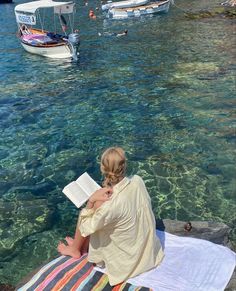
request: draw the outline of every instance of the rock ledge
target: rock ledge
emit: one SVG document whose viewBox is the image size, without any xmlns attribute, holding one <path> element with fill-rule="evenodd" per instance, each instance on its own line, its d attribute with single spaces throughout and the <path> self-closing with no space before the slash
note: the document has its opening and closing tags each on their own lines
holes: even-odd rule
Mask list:
<svg viewBox="0 0 236 291">
<path fill-rule="evenodd" d="M 195 221 L 191 222 L 192 229 L 189 231 L 186 230 L 186 222 L 167 219 L 162 220 L 157 220 L 156 223 L 159 230 L 165 231 L 175 235 L 181 236 L 185 236 L 203 239 L 210 241 L 214 243 L 226 246 L 235 251 L 232 244 L 229 239 L 230 229 L 227 225 L 223 223 L 202 221 Z M 234 271 L 230 281 L 225 290 L 228 291 L 236 291 L 236 271 Z M 18 288 L 23 285 L 38 271 L 40 267 L 31 273 L 20 282 L 17 287 Z M 11 291 L 11 286 L 7 285 L 9 289 L 4 289 L 4 291 Z"/>
</svg>

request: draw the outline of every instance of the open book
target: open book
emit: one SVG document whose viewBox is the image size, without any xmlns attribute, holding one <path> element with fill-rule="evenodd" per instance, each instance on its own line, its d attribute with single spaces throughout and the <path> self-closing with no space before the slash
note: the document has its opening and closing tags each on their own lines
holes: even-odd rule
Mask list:
<svg viewBox="0 0 236 291">
<path fill-rule="evenodd" d="M 76 206 L 78 208 L 82 206 L 90 197 L 95 191 L 101 188 L 89 175 L 86 171 L 75 181 L 73 181 L 66 186 L 64 188 L 62 191 Z"/>
</svg>

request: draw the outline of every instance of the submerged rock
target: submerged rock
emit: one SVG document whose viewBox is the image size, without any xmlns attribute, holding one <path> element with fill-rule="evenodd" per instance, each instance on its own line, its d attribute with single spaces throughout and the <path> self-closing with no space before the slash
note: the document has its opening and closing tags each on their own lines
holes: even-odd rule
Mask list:
<svg viewBox="0 0 236 291">
<path fill-rule="evenodd" d="M 14 257 L 9 260 L 5 260 L 4 262 L 0 261 L 0 283 L 15 285 L 25 276 L 34 270 L 40 265 L 45 264 L 56 256 L 58 256 L 57 247 L 58 242 L 63 238 L 60 231 L 50 229 L 45 231 L 33 234 L 22 240 L 20 244 L 18 244 L 15 250 Z"/>
<path fill-rule="evenodd" d="M 21 240 L 34 233 L 40 232 L 50 227 L 51 223 L 51 219 L 53 212 L 49 207 L 46 199 L 41 199 L 26 201 L 17 201 L 11 202 L 0 199 L 0 256 L 3 260 L 8 258 L 14 255 L 14 251 L 16 247 L 21 241 Z"/>
<path fill-rule="evenodd" d="M 15 289 L 12 285 L 6 284 L 0 284 L 0 290 L 3 291 L 14 291 Z"/>
<path fill-rule="evenodd" d="M 236 5 L 230 7 L 217 7 L 210 10 L 203 10 L 196 12 L 189 12 L 185 13 L 185 16 L 190 19 L 196 19 L 209 18 L 219 16 L 221 16 L 229 18 L 235 18 L 236 16 L 236 10 L 234 7 L 234 6 L 236 7 Z"/>
</svg>

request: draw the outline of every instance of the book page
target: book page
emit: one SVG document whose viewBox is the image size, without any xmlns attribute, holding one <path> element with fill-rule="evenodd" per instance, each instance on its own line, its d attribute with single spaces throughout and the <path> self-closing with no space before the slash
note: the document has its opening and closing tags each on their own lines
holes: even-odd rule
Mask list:
<svg viewBox="0 0 236 291">
<path fill-rule="evenodd" d="M 74 181 L 65 186 L 64 189 L 62 191 L 78 208 L 84 204 L 88 199 L 89 198 L 81 187 Z"/>
<path fill-rule="evenodd" d="M 84 191 L 89 197 L 97 190 L 101 188 L 89 175 L 86 171 L 85 173 L 80 176 L 76 181 L 77 185 L 78 183 Z"/>
</svg>

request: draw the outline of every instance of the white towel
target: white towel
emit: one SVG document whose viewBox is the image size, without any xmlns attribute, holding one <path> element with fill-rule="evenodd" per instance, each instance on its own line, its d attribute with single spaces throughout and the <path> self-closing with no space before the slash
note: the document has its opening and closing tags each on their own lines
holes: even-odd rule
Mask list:
<svg viewBox="0 0 236 291">
<path fill-rule="evenodd" d="M 223 291 L 227 285 L 233 273 L 236 263 L 236 254 L 226 247 L 209 242 L 205 240 L 186 237 L 181 237 L 164 232 L 157 231 L 157 234 L 160 239 L 164 249 L 165 256 L 160 266 L 150 271 L 128 280 L 128 282 L 134 285 L 148 287 L 156 291 Z M 97 270 L 103 272 L 106 270 L 96 267 Z"/>
</svg>

